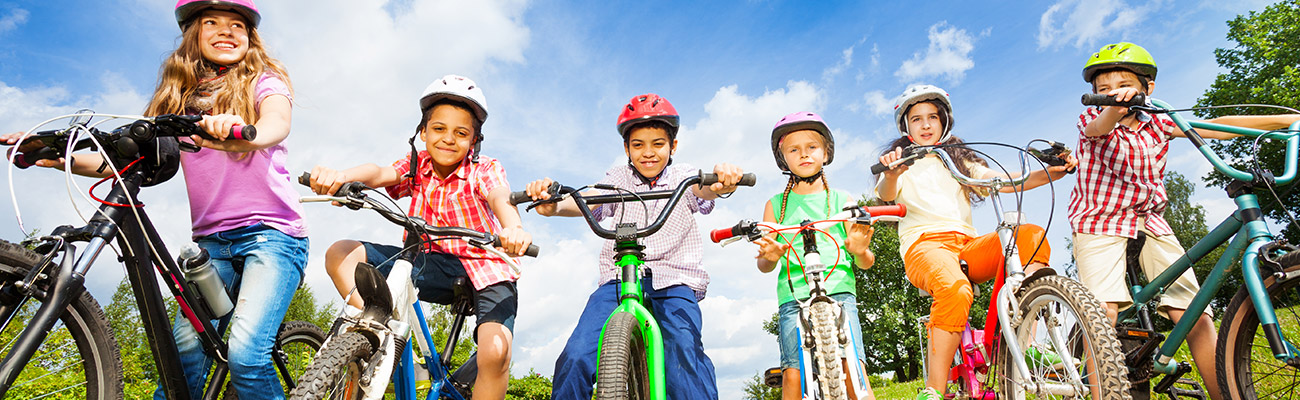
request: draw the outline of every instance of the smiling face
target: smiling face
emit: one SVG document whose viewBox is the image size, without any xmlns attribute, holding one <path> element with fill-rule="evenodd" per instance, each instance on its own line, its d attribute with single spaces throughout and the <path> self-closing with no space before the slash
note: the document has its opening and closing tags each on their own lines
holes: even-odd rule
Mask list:
<svg viewBox="0 0 1300 400">
<path fill-rule="evenodd" d="M 798 177 L 810 177 L 821 171 L 826 161 L 825 140 L 819 132 L 812 130 L 800 130 L 785 135 L 779 143 L 779 149 L 790 171 Z"/>
<path fill-rule="evenodd" d="M 911 106 L 905 117 L 907 124 L 908 134 L 914 143 L 921 145 L 932 145 L 938 143 L 943 133 L 943 126 L 942 119 L 939 108 L 931 102 L 921 102 Z"/>
<path fill-rule="evenodd" d="M 199 40 L 200 52 L 205 59 L 211 62 L 223 65 L 229 65 L 237 63 L 243 60 L 249 49 L 249 36 L 248 25 L 241 15 L 233 12 L 214 10 L 206 10 L 195 21 L 199 30 Z"/>
<path fill-rule="evenodd" d="M 437 104 L 429 111 L 430 115 L 420 134 L 421 139 L 425 142 L 426 149 L 433 161 L 435 173 L 444 178 L 457 168 L 473 147 L 475 139 L 475 120 L 472 113 L 468 110 L 451 104 Z"/>
<path fill-rule="evenodd" d="M 667 167 L 670 157 L 674 154 L 677 141 L 670 138 L 668 132 L 660 127 L 650 126 L 634 127 L 629 133 L 625 145 L 625 150 L 629 160 L 637 171 L 644 177 L 655 177 Z"/>
</svg>

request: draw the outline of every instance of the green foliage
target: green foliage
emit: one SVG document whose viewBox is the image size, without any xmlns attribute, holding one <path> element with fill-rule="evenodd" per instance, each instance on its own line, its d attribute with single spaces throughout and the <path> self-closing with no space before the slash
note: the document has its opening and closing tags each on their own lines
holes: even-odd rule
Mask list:
<svg viewBox="0 0 1300 400">
<path fill-rule="evenodd" d="M 522 377 L 510 376 L 506 397 L 506 399 L 533 400 L 546 400 L 551 399 L 552 383 L 550 378 L 539 374 L 530 369 L 529 373 Z"/>
<path fill-rule="evenodd" d="M 1277 105 L 1300 109 L 1300 52 L 1295 51 L 1300 39 L 1300 0 L 1285 0 L 1269 6 L 1262 11 L 1241 15 L 1228 22 L 1229 31 L 1226 38 L 1235 43 L 1235 47 L 1215 49 L 1217 63 L 1229 72 L 1218 75 L 1211 87 L 1197 102 L 1197 106 L 1206 106 L 1251 103 Z M 1211 147 L 1233 166 L 1243 170 L 1250 170 L 1256 157 L 1252 139 L 1243 138 L 1227 141 L 1211 141 Z M 1284 151 L 1282 143 L 1268 140 L 1258 152 L 1258 162 L 1267 170 L 1282 171 Z M 1197 115 L 1204 118 L 1238 114 L 1273 114 L 1283 112 L 1277 109 L 1240 107 L 1197 111 Z M 1261 188 L 1259 200 L 1268 217 L 1276 221 L 1291 222 L 1286 219 L 1284 210 L 1273 197 Z M 1293 213 L 1300 212 L 1300 193 L 1292 191 L 1281 195 L 1282 204 Z M 1300 226 L 1288 225 L 1281 234 L 1291 243 L 1300 243 Z M 1229 181 L 1227 176 L 1213 172 L 1204 179 L 1213 186 L 1224 187 Z"/>
<path fill-rule="evenodd" d="M 294 294 L 283 321 L 304 321 L 309 322 L 319 327 L 324 331 L 328 331 L 338 311 L 334 306 L 327 302 L 319 302 L 314 292 L 305 285 L 300 285 Z"/>
<path fill-rule="evenodd" d="M 745 384 L 743 391 L 745 400 L 779 400 L 783 397 L 781 388 L 775 388 L 767 386 L 764 381 L 765 370 L 760 370 L 748 381 Z"/>
<path fill-rule="evenodd" d="M 1195 190 L 1195 185 L 1183 175 L 1172 171 L 1166 174 L 1165 182 L 1169 203 L 1164 215 L 1180 243 L 1186 250 L 1209 233 L 1203 206 L 1192 204 L 1190 199 Z M 1211 303 L 1210 308 L 1216 316 L 1221 316 L 1236 292 L 1233 288 L 1242 287 L 1240 274 L 1226 274 L 1223 285 Z M 1220 246 L 1209 253 L 1192 267 L 1201 284 L 1210 272 L 1219 258 L 1225 252 L 1225 246 Z M 1235 262 L 1229 271 L 1235 269 L 1239 262 Z"/>
</svg>

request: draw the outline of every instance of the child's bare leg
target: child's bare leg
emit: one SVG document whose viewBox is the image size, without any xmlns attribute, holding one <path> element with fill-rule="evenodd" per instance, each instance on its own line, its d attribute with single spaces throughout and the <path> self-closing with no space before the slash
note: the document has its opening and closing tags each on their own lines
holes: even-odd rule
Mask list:
<svg viewBox="0 0 1300 400">
<path fill-rule="evenodd" d="M 505 398 L 508 383 L 511 352 L 512 333 L 502 324 L 494 322 L 486 322 L 478 327 L 477 357 L 478 373 L 477 378 L 473 391 L 473 400 L 491 399 L 496 400 Z"/>
<path fill-rule="evenodd" d="M 783 400 L 799 400 L 802 398 L 801 387 L 801 381 L 800 370 L 797 368 L 787 368 L 783 370 L 782 397 Z"/>
<path fill-rule="evenodd" d="M 1187 343 L 1199 373 L 1204 383 L 1204 388 L 1213 400 L 1221 400 L 1221 394 L 1219 390 L 1216 372 L 1215 353 L 1215 346 L 1217 342 L 1217 333 L 1210 317 L 1202 312 L 1196 323 L 1188 334 Z M 1170 308 L 1168 312 L 1171 319 L 1176 323 L 1184 314 L 1186 310 Z"/>
<path fill-rule="evenodd" d="M 931 340 L 931 347 L 927 355 L 928 377 L 926 385 L 942 394 L 946 393 L 951 365 L 960 342 L 960 332 L 951 332 L 931 326 L 929 333 Z"/>
<path fill-rule="evenodd" d="M 853 384 L 849 370 L 850 367 L 848 359 L 842 359 L 842 369 L 844 372 L 844 380 L 849 399 L 858 399 L 860 395 L 857 392 L 857 387 Z M 875 399 L 873 390 L 871 388 L 868 376 L 862 376 L 861 378 L 866 391 L 865 396 L 866 399 L 874 400 Z M 862 367 L 866 367 L 864 363 Z"/>
<path fill-rule="evenodd" d="M 359 242 L 351 240 L 340 240 L 331 245 L 326 254 L 325 268 L 341 297 L 347 300 L 349 295 L 355 286 L 355 268 L 357 264 L 366 260 L 364 246 Z M 363 308 L 363 302 L 359 297 L 353 296 L 347 303 L 358 308 Z"/>
</svg>

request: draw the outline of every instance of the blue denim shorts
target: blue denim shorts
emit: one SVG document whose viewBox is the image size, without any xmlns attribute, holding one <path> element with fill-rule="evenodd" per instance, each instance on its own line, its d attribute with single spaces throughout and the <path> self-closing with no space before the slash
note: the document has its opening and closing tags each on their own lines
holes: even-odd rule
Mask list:
<svg viewBox="0 0 1300 400">
<path fill-rule="evenodd" d="M 453 296 L 452 280 L 458 277 L 469 277 L 458 257 L 444 253 L 423 252 L 413 260 L 412 279 L 422 301 L 440 304 L 450 304 Z M 506 281 L 490 285 L 474 293 L 476 324 L 480 325 L 486 322 L 495 322 L 503 325 L 512 332 L 518 306 L 518 296 L 516 282 Z M 394 246 L 362 242 L 365 249 L 367 262 L 376 267 L 384 276 L 388 275 L 401 248 Z"/>
<path fill-rule="evenodd" d="M 799 358 L 801 350 L 801 339 L 798 332 L 799 324 L 799 306 L 797 301 L 790 301 L 780 305 L 778 321 L 779 340 L 781 351 L 781 369 L 792 368 L 799 368 Z M 862 343 L 861 325 L 858 314 L 858 309 L 855 296 L 850 293 L 840 293 L 829 296 L 841 303 L 846 321 L 850 328 L 850 342 L 854 347 L 860 361 L 866 358 Z"/>
</svg>

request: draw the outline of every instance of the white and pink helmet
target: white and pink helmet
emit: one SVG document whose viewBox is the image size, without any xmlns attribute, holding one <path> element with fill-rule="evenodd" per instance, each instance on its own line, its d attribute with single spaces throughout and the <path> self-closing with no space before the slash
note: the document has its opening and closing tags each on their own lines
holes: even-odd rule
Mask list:
<svg viewBox="0 0 1300 400">
<path fill-rule="evenodd" d="M 817 113 L 802 111 L 786 115 L 774 126 L 771 136 L 772 150 L 778 166 L 782 171 L 790 170 L 779 150 L 779 144 L 783 137 L 792 132 L 803 130 L 812 130 L 821 134 L 825 141 L 826 149 L 826 160 L 824 165 L 829 165 L 834 159 L 834 139 L 829 128 Z"/>
<path fill-rule="evenodd" d="M 257 9 L 252 0 L 179 0 L 175 7 L 175 14 L 178 24 L 183 29 L 193 18 L 197 16 L 203 11 L 209 9 L 215 9 L 231 11 L 241 14 L 252 28 L 256 28 L 260 20 L 260 14 Z"/>
</svg>

